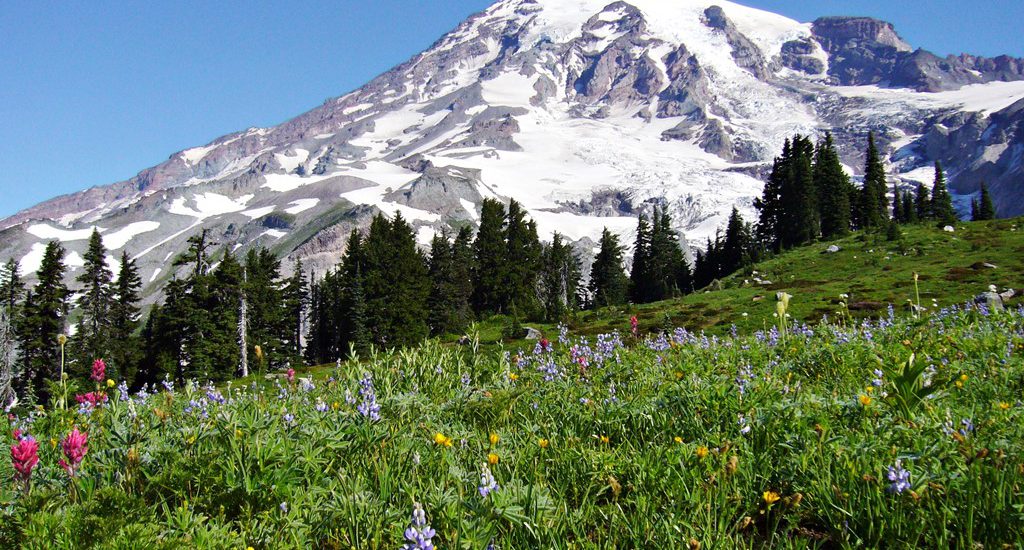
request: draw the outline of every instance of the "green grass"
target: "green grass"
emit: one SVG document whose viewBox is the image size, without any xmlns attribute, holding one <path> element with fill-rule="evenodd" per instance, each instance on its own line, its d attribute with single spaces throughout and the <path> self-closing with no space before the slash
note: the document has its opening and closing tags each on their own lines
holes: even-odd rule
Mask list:
<svg viewBox="0 0 1024 550">
<path fill-rule="evenodd" d="M 773 325 L 777 292 L 799 295 L 790 312 L 794 319 L 814 325 L 825 315 L 834 318 L 845 301 L 849 310 L 842 313 L 858 318 L 876 318 L 885 314 L 890 303 L 900 310 L 909 310 L 908 300 L 917 300 L 913 275 L 918 272 L 921 306 L 931 309 L 935 302 L 940 308 L 961 303 L 987 290 L 989 285 L 1018 289 L 1018 300 L 1024 285 L 1024 219 L 958 224 L 953 234 L 930 225 L 904 226 L 904 238 L 897 242 L 887 241 L 884 234 L 857 233 L 845 239 L 798 248 L 753 266 L 702 291 L 676 300 L 579 313 L 566 322 L 574 333 L 594 335 L 614 330 L 629 331 L 629 316 L 637 315 L 642 332 L 656 332 L 682 326 L 692 332 L 725 335 L 733 325 L 746 334 Z M 503 316 L 478 323 L 481 342 L 490 347 L 501 341 L 507 346 L 523 346 L 527 343 L 502 337 L 502 330 L 510 321 Z M 558 335 L 554 324 L 524 323 L 549 335 Z M 842 250 L 830 255 L 824 251 L 834 243 Z M 755 276 L 773 285 L 756 284 Z M 982 267 L 985 263 L 997 266 L 993 269 Z"/>
<path fill-rule="evenodd" d="M 951 235 L 928 228 L 909 228 L 902 246 L 857 236 L 838 242 L 844 251 L 826 256 L 823 244 L 790 252 L 753 268 L 776 285 L 744 285 L 749 273 L 729 278 L 719 290 L 643 307 L 583 314 L 575 320 L 573 341 L 555 343 L 551 353 L 533 354 L 533 343 L 500 340 L 505 319 L 479 324 L 480 346 L 430 342 L 419 348 L 308 370 L 315 388 L 257 376 L 218 389 L 229 401 L 221 404 L 197 384 L 125 402 L 109 389 L 110 401 L 90 414 L 73 410 L 19 410 L 2 437 L 9 446 L 14 426 L 34 436 L 41 446 L 29 493 L 14 478 L 10 459 L 0 461 L 0 548 L 399 548 L 415 501 L 422 504 L 439 548 L 578 548 L 997 548 L 1024 544 L 1024 312 L 1018 299 L 1007 312 L 932 308 L 960 303 L 992 284 L 1020 288 L 1024 241 L 1011 222 L 967 225 Z M 787 334 L 775 342 L 754 333 L 772 324 L 776 291 L 791 293 L 790 326 L 831 314 L 809 334 Z M 840 293 L 850 293 L 849 303 L 902 303 L 915 295 L 912 273 L 917 271 L 925 314 L 888 316 L 883 305 L 836 316 Z M 58 466 L 61 439 L 75 426 L 89 434 L 89 450 L 75 479 Z M 690 331 L 621 342 L 597 333 L 627 333 L 631 313 L 639 314 L 645 334 L 676 322 Z M 373 422 L 359 413 L 361 379 L 369 372 L 382 419 Z M 497 492 L 480 496 L 481 468 L 493 453 Z M 909 474 L 908 487 L 890 491 L 889 469 L 900 464 Z M 734 322 L 741 337 L 727 336 Z M 972 267 L 990 261 L 997 269 Z"/>
</svg>

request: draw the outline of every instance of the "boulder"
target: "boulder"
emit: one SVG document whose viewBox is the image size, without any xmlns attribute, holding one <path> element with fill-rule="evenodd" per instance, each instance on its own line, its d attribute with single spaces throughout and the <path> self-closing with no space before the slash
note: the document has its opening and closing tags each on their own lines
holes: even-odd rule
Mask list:
<svg viewBox="0 0 1024 550">
<path fill-rule="evenodd" d="M 948 225 L 943 228 L 943 231 L 950 233 L 954 233 L 955 232 L 955 228 L 952 226 L 948 226 Z"/>
<path fill-rule="evenodd" d="M 826 252 L 830 254 L 834 254 L 840 252 L 841 250 L 840 246 L 834 245 L 830 245 L 826 250 Z"/>
<path fill-rule="evenodd" d="M 988 307 L 989 311 L 995 312 L 996 311 L 1002 311 L 1005 309 L 1002 297 L 996 292 L 989 291 L 976 296 L 974 299 L 975 304 L 980 305 L 984 305 Z"/>
<path fill-rule="evenodd" d="M 525 327 L 526 334 L 525 338 L 528 340 L 540 340 L 543 338 L 543 334 L 538 330 L 534 328 L 530 327 Z"/>
</svg>

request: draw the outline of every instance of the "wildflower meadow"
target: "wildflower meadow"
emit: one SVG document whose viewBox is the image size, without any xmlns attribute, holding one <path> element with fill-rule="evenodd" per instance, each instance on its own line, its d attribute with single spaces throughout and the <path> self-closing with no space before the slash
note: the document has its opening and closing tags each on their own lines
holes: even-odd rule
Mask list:
<svg viewBox="0 0 1024 550">
<path fill-rule="evenodd" d="M 779 302 L 779 324 L 751 334 L 716 337 L 684 331 L 645 335 L 625 316 L 621 331 L 583 339 L 564 329 L 520 351 L 430 344 L 415 350 L 373 355 L 326 368 L 218 386 L 195 380 L 132 392 L 94 366 L 95 389 L 74 405 L 11 414 L 4 435 L 10 459 L 0 462 L 0 546 L 35 548 L 602 548 L 1011 547 L 1024 541 L 1024 308 L 995 311 L 971 304 L 917 316 L 890 313 L 868 322 L 841 317 L 813 326 L 786 322 L 787 295 Z"/>
</svg>

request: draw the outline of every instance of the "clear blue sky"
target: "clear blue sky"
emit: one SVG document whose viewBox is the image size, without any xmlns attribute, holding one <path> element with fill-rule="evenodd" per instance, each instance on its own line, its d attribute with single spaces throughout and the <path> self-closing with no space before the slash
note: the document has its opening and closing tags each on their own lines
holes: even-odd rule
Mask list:
<svg viewBox="0 0 1024 550">
<path fill-rule="evenodd" d="M 489 6 L 490 0 L 304 0 L 295 2 L 175 0 L 148 2 L 93 0 L 5 1 L 0 19 L 0 217 L 60 194 L 123 180 L 185 148 L 204 144 L 219 136 L 249 127 L 275 125 L 348 91 L 419 52 L 471 14 Z M 1022 0 L 986 0 L 974 4 L 959 0 L 737 0 L 807 22 L 821 15 L 868 15 L 890 20 L 910 43 L 940 53 L 1010 54 L 1024 56 L 1019 26 L 1024 17 Z"/>
</svg>

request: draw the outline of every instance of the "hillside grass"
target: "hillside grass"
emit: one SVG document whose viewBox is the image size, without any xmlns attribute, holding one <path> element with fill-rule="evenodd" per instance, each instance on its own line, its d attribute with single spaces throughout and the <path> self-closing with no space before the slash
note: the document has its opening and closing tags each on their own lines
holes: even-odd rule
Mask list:
<svg viewBox="0 0 1024 550">
<path fill-rule="evenodd" d="M 889 242 L 884 233 L 857 233 L 840 240 L 818 243 L 786 252 L 729 277 L 708 288 L 682 298 L 654 303 L 580 312 L 565 322 L 574 333 L 592 335 L 618 330 L 628 332 L 630 315 L 637 315 L 642 333 L 668 331 L 676 327 L 718 335 L 728 334 L 734 324 L 742 334 L 762 330 L 774 324 L 776 294 L 781 291 L 796 296 L 790 312 L 793 318 L 814 326 L 825 316 L 847 315 L 858 319 L 884 316 L 890 303 L 899 311 L 909 311 L 908 299 L 916 302 L 919 291 L 920 305 L 930 310 L 966 302 L 995 284 L 1001 292 L 1010 287 L 1018 292 L 1012 303 L 1020 303 L 1024 288 L 1024 218 L 983 222 L 960 223 L 953 234 L 931 225 L 902 226 L 903 239 Z M 533 344 L 505 337 L 503 332 L 512 320 L 501 315 L 475 325 L 484 346 L 517 348 Z M 556 324 L 523 322 L 550 337 L 558 335 Z M 824 251 L 833 244 L 842 249 L 833 255 Z M 920 275 L 915 293 L 914 272 Z M 755 277 L 773 284 L 757 284 Z"/>
</svg>

